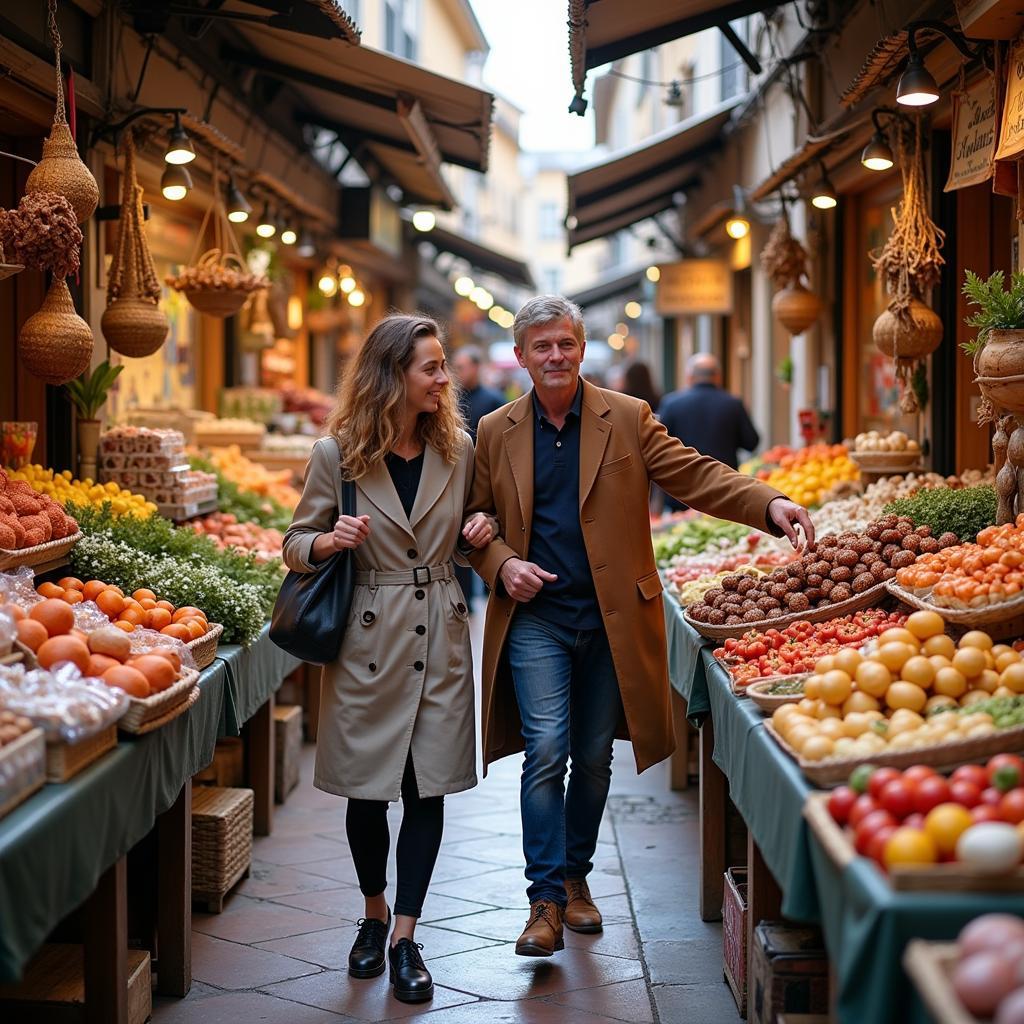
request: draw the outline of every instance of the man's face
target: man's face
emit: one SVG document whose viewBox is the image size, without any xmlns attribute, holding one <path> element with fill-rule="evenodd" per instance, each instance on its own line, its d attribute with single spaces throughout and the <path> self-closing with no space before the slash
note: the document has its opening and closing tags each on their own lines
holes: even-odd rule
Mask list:
<svg viewBox="0 0 1024 1024">
<path fill-rule="evenodd" d="M 466 390 L 471 390 L 477 386 L 479 379 L 479 368 L 475 361 L 468 355 L 456 353 L 452 364 L 459 381 Z"/>
<path fill-rule="evenodd" d="M 547 324 L 528 328 L 522 350 L 517 346 L 515 350 L 520 365 L 527 370 L 536 388 L 558 390 L 576 386 L 584 355 L 585 343 L 581 343 L 574 334 L 572 322 L 565 317 Z"/>
</svg>

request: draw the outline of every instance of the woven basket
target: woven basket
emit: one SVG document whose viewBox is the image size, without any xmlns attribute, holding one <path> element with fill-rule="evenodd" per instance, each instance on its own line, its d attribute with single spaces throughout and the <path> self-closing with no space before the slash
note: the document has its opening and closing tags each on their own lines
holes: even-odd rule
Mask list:
<svg viewBox="0 0 1024 1024">
<path fill-rule="evenodd" d="M 131 698 L 129 710 L 118 722 L 119 728 L 123 731 L 135 734 L 148 732 L 186 711 L 194 692 L 198 694 L 196 685 L 199 675 L 197 671 L 183 669 L 180 679 L 165 690 L 146 698 Z"/>
<path fill-rule="evenodd" d="M 745 689 L 745 695 L 764 713 L 770 715 L 779 707 L 788 703 L 798 703 L 802 698 L 803 694 L 779 695 L 768 693 L 768 688 L 776 683 L 785 679 L 794 679 L 807 678 L 807 674 L 770 678 L 766 678 L 749 684 Z"/>
<path fill-rule="evenodd" d="M 984 761 L 998 753 L 1024 750 L 1024 726 L 998 730 L 984 736 L 911 749 L 888 752 L 884 750 L 869 757 L 831 758 L 814 761 L 805 760 L 785 740 L 768 720 L 763 724 L 768 733 L 790 757 L 796 761 L 807 779 L 821 788 L 845 782 L 854 768 L 866 762 L 876 765 L 903 769 L 919 763 L 938 769 L 952 769 L 964 764 Z"/>
<path fill-rule="evenodd" d="M 192 796 L 192 900 L 207 903 L 210 911 L 219 913 L 222 909 L 224 896 L 249 871 L 252 853 L 254 797 L 253 790 L 215 787 L 195 787 Z"/>
<path fill-rule="evenodd" d="M 862 471 L 872 473 L 885 473 L 900 474 L 920 471 L 922 467 L 920 452 L 860 452 L 854 451 L 849 453 L 851 460 L 855 462 Z"/>
<path fill-rule="evenodd" d="M 35 376 L 53 385 L 62 385 L 80 376 L 90 365 L 94 344 L 93 334 L 88 324 L 78 315 L 65 279 L 55 277 L 39 310 L 24 323 L 19 334 L 19 350 L 26 369 Z"/>
<path fill-rule="evenodd" d="M 64 782 L 77 774 L 117 745 L 117 727 L 116 723 L 90 736 L 74 743 L 60 742 L 48 743 L 46 747 L 46 782 Z"/>
<path fill-rule="evenodd" d="M 191 305 L 200 312 L 213 317 L 227 318 L 237 314 L 242 308 L 250 295 L 248 291 L 210 288 L 208 289 L 188 289 L 183 292 Z M 215 248 L 208 251 L 197 261 L 197 267 L 211 268 L 218 265 L 223 266 L 231 261 L 237 262 L 244 270 L 244 265 L 239 257 L 232 253 L 222 254 L 220 249 Z"/>
<path fill-rule="evenodd" d="M 56 193 L 65 197 L 74 209 L 77 221 L 81 224 L 88 220 L 96 210 L 99 200 L 99 190 L 95 178 L 81 159 L 67 122 L 55 119 L 49 137 L 44 141 L 42 158 L 27 178 L 25 189 L 26 194 L 42 192 Z M 63 95 L 61 91 L 57 117 L 63 118 Z"/>
<path fill-rule="evenodd" d="M 43 786 L 45 782 L 45 738 L 43 730 L 35 728 L 23 734 L 19 739 L 0 747 L 0 787 L 0 819 Z"/>
<path fill-rule="evenodd" d="M 0 549 L 0 571 L 21 566 L 35 566 L 54 561 L 68 554 L 83 536 L 82 531 L 76 531 L 73 535 L 30 547 L 17 550 Z"/>
<path fill-rule="evenodd" d="M 209 666 L 215 660 L 219 639 L 225 630 L 222 624 L 212 623 L 205 635 L 187 643 L 186 646 L 191 653 L 198 669 L 202 670 Z"/>
<path fill-rule="evenodd" d="M 984 629 L 996 639 L 1019 635 L 1024 624 L 1024 596 L 974 609 L 961 609 L 947 607 L 933 603 L 928 597 L 915 595 L 903 588 L 894 578 L 886 583 L 889 594 L 903 603 L 921 610 L 933 611 L 940 615 L 946 623 L 966 630 L 975 629 Z"/>
<path fill-rule="evenodd" d="M 821 622 L 857 611 L 870 606 L 886 595 L 886 584 L 882 582 L 855 596 L 845 601 L 801 612 L 790 613 L 780 617 L 732 625 L 714 625 L 695 621 L 690 617 L 688 609 L 684 613 L 685 622 L 707 639 L 716 640 L 741 637 L 751 630 L 765 631 L 770 628 L 782 629 L 796 621 Z"/>
</svg>

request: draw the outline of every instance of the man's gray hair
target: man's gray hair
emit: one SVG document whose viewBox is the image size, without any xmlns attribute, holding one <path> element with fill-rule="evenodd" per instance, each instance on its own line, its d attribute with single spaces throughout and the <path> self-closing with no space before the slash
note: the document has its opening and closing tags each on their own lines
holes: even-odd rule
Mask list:
<svg viewBox="0 0 1024 1024">
<path fill-rule="evenodd" d="M 526 302 L 516 315 L 513 325 L 514 344 L 523 351 L 528 328 L 547 325 L 563 318 L 569 319 L 572 324 L 574 334 L 581 345 L 585 342 L 585 329 L 582 311 L 579 306 L 562 296 L 550 295 L 542 295 L 533 298 Z"/>
</svg>

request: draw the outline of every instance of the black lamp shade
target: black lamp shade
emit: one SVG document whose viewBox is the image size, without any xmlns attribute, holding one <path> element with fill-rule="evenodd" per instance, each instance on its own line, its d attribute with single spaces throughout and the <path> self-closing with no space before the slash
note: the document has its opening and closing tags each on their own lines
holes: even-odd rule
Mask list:
<svg viewBox="0 0 1024 1024">
<path fill-rule="evenodd" d="M 908 106 L 926 106 L 939 100 L 940 92 L 934 78 L 924 65 L 919 54 L 913 53 L 910 57 L 907 67 L 900 78 L 897 89 L 897 103 Z"/>
<path fill-rule="evenodd" d="M 880 132 L 876 132 L 861 153 L 861 163 L 870 170 L 881 171 L 887 170 L 894 165 L 894 157 L 891 149 L 886 139 Z"/>
</svg>

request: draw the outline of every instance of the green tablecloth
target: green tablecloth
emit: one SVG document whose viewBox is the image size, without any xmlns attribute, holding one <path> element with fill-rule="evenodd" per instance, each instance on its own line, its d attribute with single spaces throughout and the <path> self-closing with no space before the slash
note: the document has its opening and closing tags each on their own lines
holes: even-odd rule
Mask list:
<svg viewBox="0 0 1024 1024">
<path fill-rule="evenodd" d="M 681 667 L 670 663 L 671 685 L 689 700 L 689 714 L 706 707 L 715 727 L 714 760 L 729 780 L 729 795 L 744 818 L 768 866 L 783 891 L 783 913 L 793 919 L 820 922 L 838 982 L 837 1005 L 840 1024 L 904 1024 L 911 1017 L 912 986 L 901 968 L 902 951 L 911 937 L 950 941 L 967 921 L 982 913 L 998 910 L 1024 915 L 1024 895 L 933 892 L 895 893 L 872 862 L 857 857 L 844 869 L 837 868 L 808 828 L 800 812 L 811 789 L 796 764 L 768 737 L 760 711 L 749 701 L 732 696 L 727 672 L 712 658 L 711 649 L 684 621 L 678 604 L 665 595 L 670 650 L 689 651 L 696 642 L 699 652 L 689 679 L 681 678 Z"/>
<path fill-rule="evenodd" d="M 255 643 L 248 647 L 236 645 L 222 645 L 218 646 L 216 664 L 221 664 L 226 672 L 226 685 L 220 736 L 238 736 L 242 727 L 277 690 L 286 677 L 303 663 L 278 647 L 269 639 L 269 624 L 266 624 Z"/>
<path fill-rule="evenodd" d="M 0 821 L 0 982 L 16 981 L 23 967 L 58 922 L 90 896 L 103 872 L 152 829 L 157 816 L 172 806 L 186 780 L 211 762 L 222 714 L 226 677 L 225 667 L 217 661 L 200 675 L 200 699 L 185 713 L 152 733 L 135 738 L 120 736 L 118 746 L 67 783 L 48 785 Z"/>
</svg>

